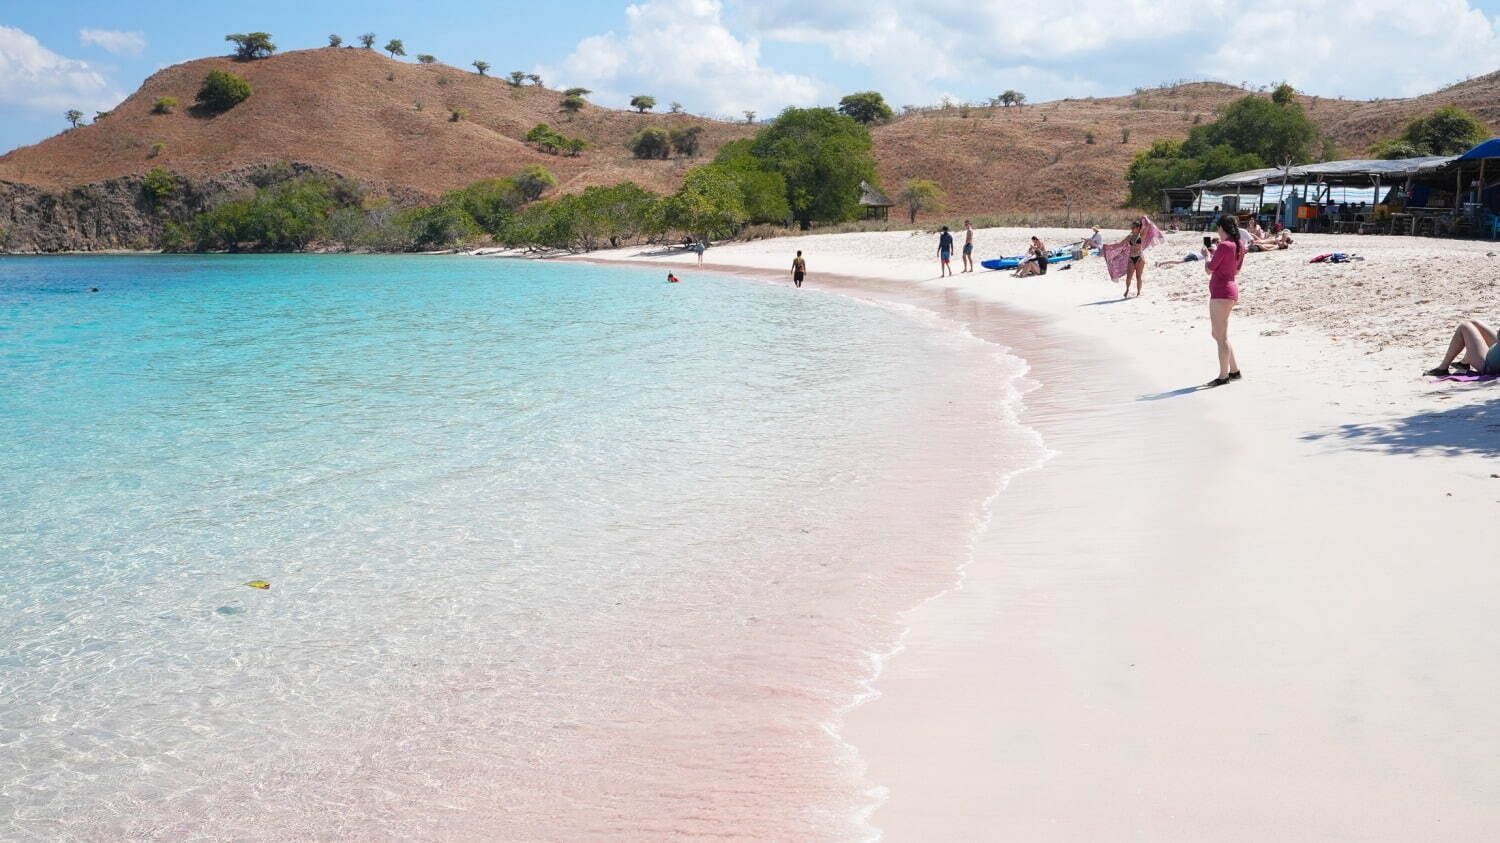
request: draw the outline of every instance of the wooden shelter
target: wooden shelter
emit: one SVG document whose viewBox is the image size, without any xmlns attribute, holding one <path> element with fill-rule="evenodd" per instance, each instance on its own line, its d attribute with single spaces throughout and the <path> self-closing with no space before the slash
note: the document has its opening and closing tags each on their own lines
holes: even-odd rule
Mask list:
<svg viewBox="0 0 1500 843">
<path fill-rule="evenodd" d="M 879 189 L 866 181 L 861 181 L 860 185 L 861 195 L 858 203 L 865 208 L 866 219 L 888 220 L 889 210 L 897 204 L 887 196 Z"/>
</svg>

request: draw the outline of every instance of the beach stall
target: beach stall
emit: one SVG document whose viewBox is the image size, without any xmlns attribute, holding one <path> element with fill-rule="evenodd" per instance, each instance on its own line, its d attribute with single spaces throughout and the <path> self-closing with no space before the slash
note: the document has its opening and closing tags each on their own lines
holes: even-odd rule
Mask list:
<svg viewBox="0 0 1500 843">
<path fill-rule="evenodd" d="M 1439 174 L 1455 157 L 1431 156 L 1407 159 L 1356 159 L 1238 172 L 1199 182 L 1184 189 L 1195 191 L 1194 217 L 1211 219 L 1217 212 L 1261 217 L 1265 221 L 1278 220 L 1295 230 L 1361 233 L 1380 230 L 1389 231 L 1394 224 L 1411 225 L 1412 214 L 1405 211 L 1413 180 Z"/>
<path fill-rule="evenodd" d="M 1432 215 L 1431 227 L 1435 233 L 1445 233 L 1457 236 L 1477 236 L 1495 239 L 1500 236 L 1500 159 L 1500 138 L 1486 140 L 1462 155 L 1449 159 L 1439 171 L 1421 174 L 1413 193 L 1421 192 L 1422 203 Z"/>
</svg>

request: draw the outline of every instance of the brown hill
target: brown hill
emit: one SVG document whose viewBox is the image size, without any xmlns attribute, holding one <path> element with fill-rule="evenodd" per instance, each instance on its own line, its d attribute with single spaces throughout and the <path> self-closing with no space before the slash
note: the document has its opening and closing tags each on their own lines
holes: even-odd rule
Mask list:
<svg viewBox="0 0 1500 843">
<path fill-rule="evenodd" d="M 682 115 L 638 114 L 589 105 L 573 117 L 559 111 L 560 93 L 536 86 L 513 87 L 507 81 L 439 64 L 425 65 L 393 61 L 373 49 L 323 48 L 290 52 L 247 63 L 225 58 L 201 59 L 169 67 L 151 76 L 107 118 L 0 157 L 0 179 L 58 188 L 141 173 L 159 165 L 191 177 L 208 177 L 251 164 L 293 161 L 323 167 L 377 186 L 401 186 L 432 195 L 482 178 L 508 175 L 528 164 L 542 164 L 557 174 L 565 190 L 632 179 L 659 192 L 675 189 L 692 160 L 640 161 L 623 146 L 640 127 L 703 125 L 703 154 L 710 155 L 724 142 L 751 134 L 752 127 Z M 189 108 L 206 72 L 225 69 L 248 80 L 255 93 L 223 115 L 201 117 Z M 566 135 L 585 138 L 594 146 L 577 157 L 546 154 L 521 140 L 531 127 L 544 121 Z M 152 114 L 153 102 L 160 96 L 173 96 L 182 104 L 173 114 Z M 454 108 L 468 111 L 462 121 L 449 120 Z M 153 158 L 149 150 L 159 142 L 165 149 Z"/>
<path fill-rule="evenodd" d="M 702 126 L 704 157 L 729 140 L 748 136 L 754 128 L 689 115 L 639 114 L 587 105 L 576 117 L 559 113 L 559 92 L 530 85 L 521 87 L 446 65 L 423 65 L 394 61 L 371 49 L 325 48 L 290 52 L 250 63 L 224 58 L 202 59 L 163 69 L 103 120 L 0 156 L 0 180 L 56 189 L 138 175 L 158 165 L 201 180 L 256 164 L 291 161 L 328 169 L 402 195 L 434 194 L 486 177 L 511 174 L 527 164 L 542 164 L 557 173 L 565 191 L 630 179 L 657 191 L 671 191 L 696 160 L 637 161 L 623 145 L 642 126 Z M 873 130 L 881 180 L 892 195 L 908 177 L 933 178 L 949 193 L 948 212 L 974 214 L 1045 209 L 1100 209 L 1116 207 L 1126 193 L 1124 172 L 1132 157 L 1160 138 L 1179 138 L 1247 91 L 1218 83 L 1191 83 L 1137 91 L 1124 97 L 1063 100 L 1014 108 L 952 107 L 902 117 Z M 1500 72 L 1420 97 L 1364 102 L 1302 96 L 1308 114 L 1345 154 L 1357 154 L 1375 140 L 1396 134 L 1407 121 L 1444 103 L 1466 107 L 1494 126 L 1500 123 Z M 249 80 L 255 95 L 222 115 L 198 116 L 187 109 L 205 73 L 212 69 L 227 69 Z M 522 141 L 525 131 L 541 121 L 594 144 L 577 158 L 545 154 Z M 174 96 L 185 106 L 169 116 L 150 113 L 158 96 Z M 451 109 L 466 109 L 466 119 L 450 121 Z M 159 156 L 149 154 L 155 143 L 165 144 Z"/>
</svg>

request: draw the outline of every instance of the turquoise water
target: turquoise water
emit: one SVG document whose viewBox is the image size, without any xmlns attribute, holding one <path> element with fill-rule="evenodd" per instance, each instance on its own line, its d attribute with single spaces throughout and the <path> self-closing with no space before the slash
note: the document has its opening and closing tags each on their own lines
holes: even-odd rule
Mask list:
<svg viewBox="0 0 1500 843">
<path fill-rule="evenodd" d="M 0 259 L 0 812 L 0 838 L 79 837 L 631 837 L 686 833 L 834 839 L 855 836 L 872 788 L 835 726 L 900 632 L 898 612 L 950 584 L 999 478 L 1027 461 L 1010 414 L 1020 361 L 914 309 L 719 275 L 666 285 L 654 270 L 451 257 L 155 256 Z"/>
</svg>

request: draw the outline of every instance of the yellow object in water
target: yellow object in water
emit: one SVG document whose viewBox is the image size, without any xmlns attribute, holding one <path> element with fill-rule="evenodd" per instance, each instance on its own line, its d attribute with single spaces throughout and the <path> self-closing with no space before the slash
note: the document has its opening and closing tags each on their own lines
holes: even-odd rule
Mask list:
<svg viewBox="0 0 1500 843">
<path fill-rule="evenodd" d="M 265 590 L 269 589 L 271 585 L 268 581 L 260 580 L 253 580 L 244 584 L 244 585 L 254 588 Z"/>
</svg>

